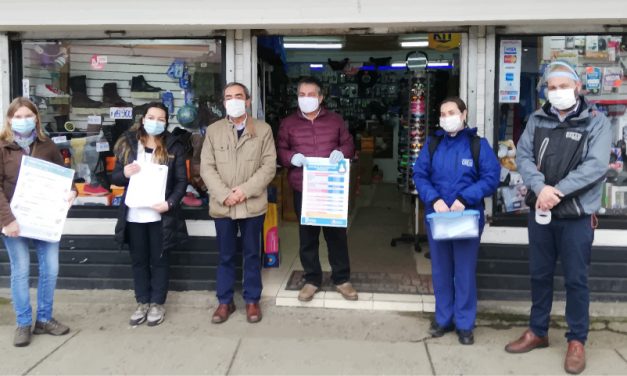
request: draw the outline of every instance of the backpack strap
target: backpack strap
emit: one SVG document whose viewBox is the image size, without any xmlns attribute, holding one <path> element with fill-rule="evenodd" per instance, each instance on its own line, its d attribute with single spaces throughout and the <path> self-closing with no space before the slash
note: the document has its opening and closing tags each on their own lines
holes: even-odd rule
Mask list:
<svg viewBox="0 0 627 376">
<path fill-rule="evenodd" d="M 430 139 L 428 151 L 429 151 L 430 161 L 430 165 L 432 165 L 433 161 L 434 154 L 441 141 L 443 137 L 444 136 L 431 136 Z"/>
<path fill-rule="evenodd" d="M 479 175 L 479 170 L 480 166 L 479 162 L 481 146 L 481 138 L 477 135 L 476 134 L 472 137 L 471 142 L 471 149 L 473 161 L 476 170 Z"/>
</svg>

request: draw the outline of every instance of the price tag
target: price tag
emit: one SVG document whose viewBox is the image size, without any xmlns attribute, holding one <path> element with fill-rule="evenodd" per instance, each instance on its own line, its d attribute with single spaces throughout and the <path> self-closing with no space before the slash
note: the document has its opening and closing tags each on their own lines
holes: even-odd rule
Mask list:
<svg viewBox="0 0 627 376">
<path fill-rule="evenodd" d="M 96 145 L 96 151 L 99 152 L 106 152 L 110 150 L 110 146 L 108 142 L 104 141 L 100 142 L 97 142 Z"/>
<path fill-rule="evenodd" d="M 30 98 L 30 86 L 29 79 L 23 79 L 22 82 L 22 95 L 26 98 Z"/>
<path fill-rule="evenodd" d="M 111 119 L 115 120 L 118 119 L 132 119 L 133 117 L 133 108 L 131 107 L 110 107 L 109 115 Z"/>
<path fill-rule="evenodd" d="M 68 141 L 66 136 L 64 135 L 60 136 L 58 136 L 52 137 L 53 142 L 56 144 L 66 143 Z"/>
<path fill-rule="evenodd" d="M 97 125 L 101 125 L 102 123 L 102 117 L 99 115 L 90 115 L 92 116 L 88 116 L 88 118 L 87 123 L 90 124 Z"/>
</svg>

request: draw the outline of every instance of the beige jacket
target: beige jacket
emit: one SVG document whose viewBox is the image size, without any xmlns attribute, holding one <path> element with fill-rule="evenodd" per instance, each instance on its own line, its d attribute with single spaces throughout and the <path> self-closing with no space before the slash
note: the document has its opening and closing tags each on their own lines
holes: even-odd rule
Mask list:
<svg viewBox="0 0 627 376">
<path fill-rule="evenodd" d="M 267 210 L 267 187 L 274 177 L 276 172 L 276 153 L 272 130 L 268 124 L 262 121 L 248 117 L 247 126 L 242 135 L 238 140 L 237 132 L 233 124 L 228 119 L 223 119 L 212 124 L 208 127 L 202 149 L 201 158 L 200 174 L 208 189 L 209 195 L 209 214 L 215 218 L 224 218 L 239 219 L 253 217 L 264 214 Z M 246 197 L 244 202 L 230 207 L 223 204 L 233 189 L 239 185 Z M 254 129 L 255 136 L 249 134 L 250 128 Z"/>
</svg>

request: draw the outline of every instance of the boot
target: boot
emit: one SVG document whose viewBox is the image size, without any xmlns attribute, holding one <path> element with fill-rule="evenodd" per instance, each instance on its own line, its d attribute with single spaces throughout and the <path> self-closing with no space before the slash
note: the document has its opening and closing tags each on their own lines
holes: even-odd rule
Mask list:
<svg viewBox="0 0 627 376">
<path fill-rule="evenodd" d="M 110 82 L 104 84 L 102 88 L 103 94 L 102 98 L 104 107 L 132 107 L 132 103 L 124 101 L 118 94 L 117 85 L 115 82 Z"/>
<path fill-rule="evenodd" d="M 131 91 L 138 92 L 158 92 L 162 91 L 162 89 L 157 87 L 154 87 L 149 84 L 148 84 L 143 75 L 138 75 L 140 76 L 136 76 L 132 77 L 131 86 Z"/>
<path fill-rule="evenodd" d="M 86 79 L 85 74 L 80 76 L 75 76 L 70 78 L 70 86 L 72 95 L 72 99 L 71 103 L 73 107 L 90 108 L 97 108 L 102 107 L 102 102 L 96 101 L 91 99 L 87 96 Z"/>
<path fill-rule="evenodd" d="M 65 132 L 65 128 L 64 127 L 65 123 L 69 120 L 69 116 L 67 115 L 60 115 L 58 116 L 54 116 L 54 117 L 56 124 L 56 132 Z"/>
</svg>

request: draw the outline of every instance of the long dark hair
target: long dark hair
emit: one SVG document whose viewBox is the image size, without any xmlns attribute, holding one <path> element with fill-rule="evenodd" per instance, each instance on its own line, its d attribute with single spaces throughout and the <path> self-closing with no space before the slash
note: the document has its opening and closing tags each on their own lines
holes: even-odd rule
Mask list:
<svg viewBox="0 0 627 376">
<path fill-rule="evenodd" d="M 161 102 L 151 102 L 146 104 L 140 118 L 133 126 L 130 130 L 132 132 L 136 132 L 137 139 L 145 146 L 149 136 L 145 130 L 143 125 L 143 121 L 148 111 L 152 108 L 157 108 L 164 111 L 166 120 L 165 128 L 167 129 L 169 124 L 169 112 L 167 107 Z M 159 164 L 166 164 L 168 160 L 168 155 L 166 147 L 165 138 L 166 130 L 161 135 L 154 136 L 156 147 L 153 154 L 155 162 Z M 124 164 L 128 164 L 128 154 L 130 151 L 130 147 L 123 151 L 124 160 Z M 121 143 L 125 142 L 126 138 L 120 138 L 116 145 L 116 149 L 122 146 Z"/>
</svg>

